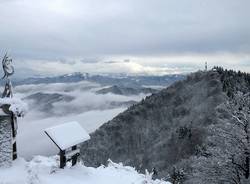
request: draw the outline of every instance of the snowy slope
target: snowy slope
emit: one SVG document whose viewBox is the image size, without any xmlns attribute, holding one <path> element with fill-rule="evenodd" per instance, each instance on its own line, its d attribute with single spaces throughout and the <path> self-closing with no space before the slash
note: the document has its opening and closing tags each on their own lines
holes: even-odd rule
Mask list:
<svg viewBox="0 0 250 184">
<path fill-rule="evenodd" d="M 0 184 L 65 184 L 128 184 L 171 184 L 165 181 L 155 180 L 154 182 L 149 174 L 145 175 L 137 173 L 134 168 L 125 166 L 118 164 L 112 163 L 110 160 L 108 167 L 101 166 L 97 168 L 87 167 L 80 163 L 74 167 L 68 167 L 64 169 L 58 169 L 58 157 L 49 157 L 36 156 L 29 162 L 27 162 L 23 159 L 19 159 L 12 164 L 14 165 L 10 168 L 0 168 Z"/>
</svg>

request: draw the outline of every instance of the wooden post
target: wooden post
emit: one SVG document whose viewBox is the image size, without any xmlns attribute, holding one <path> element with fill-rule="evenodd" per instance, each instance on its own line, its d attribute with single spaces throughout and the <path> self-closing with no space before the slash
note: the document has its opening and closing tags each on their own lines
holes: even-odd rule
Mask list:
<svg viewBox="0 0 250 184">
<path fill-rule="evenodd" d="M 12 158 L 13 160 L 17 159 L 17 148 L 16 139 L 15 142 L 13 144 L 13 153 Z"/>
<path fill-rule="evenodd" d="M 13 144 L 12 142 L 13 148 L 13 152 L 12 156 L 13 160 L 17 159 L 17 151 L 16 136 L 17 132 L 16 128 L 17 130 L 16 123 L 16 118 L 14 114 L 12 112 L 12 120 L 11 124 L 12 128 L 12 136 Z"/>
<path fill-rule="evenodd" d="M 65 150 L 60 150 L 60 168 L 64 168 L 66 165 L 66 159 L 65 154 Z"/>
<path fill-rule="evenodd" d="M 73 155 L 72 158 L 72 166 L 74 166 L 77 162 L 77 156 L 78 158 L 77 154 L 75 155 Z M 73 145 L 75 146 L 72 146 L 72 151 L 76 150 L 77 149 L 77 145 Z"/>
</svg>

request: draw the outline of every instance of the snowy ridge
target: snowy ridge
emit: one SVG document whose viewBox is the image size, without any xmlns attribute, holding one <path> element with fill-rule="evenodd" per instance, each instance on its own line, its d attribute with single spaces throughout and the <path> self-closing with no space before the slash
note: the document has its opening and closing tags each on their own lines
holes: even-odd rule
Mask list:
<svg viewBox="0 0 250 184">
<path fill-rule="evenodd" d="M 8 168 L 0 168 L 0 184 L 60 184 L 70 184 L 68 183 L 77 184 L 133 184 L 171 184 L 165 181 L 157 180 L 152 180 L 150 174 L 143 175 L 138 173 L 134 168 L 121 165 L 123 164 L 116 164 L 110 161 L 107 167 L 101 166 L 97 168 L 87 167 L 80 163 L 79 163 L 74 167 L 70 167 L 68 166 L 64 169 L 58 169 L 58 156 L 51 157 L 35 156 L 30 162 L 26 162 L 25 160 L 20 158 L 14 162 L 12 167 Z"/>
</svg>

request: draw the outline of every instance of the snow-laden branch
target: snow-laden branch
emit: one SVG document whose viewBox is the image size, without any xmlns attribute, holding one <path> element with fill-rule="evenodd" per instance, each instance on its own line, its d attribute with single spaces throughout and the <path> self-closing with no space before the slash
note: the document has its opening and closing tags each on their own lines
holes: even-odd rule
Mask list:
<svg viewBox="0 0 250 184">
<path fill-rule="evenodd" d="M 28 105 L 20 99 L 18 98 L 12 97 L 14 98 L 0 98 L 0 106 L 5 105 L 10 105 L 9 110 L 9 111 L 13 112 L 16 116 L 21 117 L 23 117 L 28 111 Z"/>
</svg>

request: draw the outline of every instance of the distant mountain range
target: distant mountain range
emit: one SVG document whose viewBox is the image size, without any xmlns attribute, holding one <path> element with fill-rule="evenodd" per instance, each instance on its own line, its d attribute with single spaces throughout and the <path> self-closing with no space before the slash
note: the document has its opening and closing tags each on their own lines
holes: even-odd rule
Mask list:
<svg viewBox="0 0 250 184">
<path fill-rule="evenodd" d="M 32 110 L 33 109 L 34 111 L 34 107 L 37 110 L 47 113 L 51 113 L 51 112 L 53 108 L 53 104 L 57 102 L 63 102 L 61 101 L 68 102 L 73 101 L 74 97 L 67 95 L 55 93 L 49 94 L 51 93 L 46 93 L 38 92 L 25 97 L 23 100 L 33 100 Z"/>
<path fill-rule="evenodd" d="M 52 83 L 66 83 L 73 82 L 88 81 L 98 83 L 102 85 L 113 85 L 129 87 L 136 87 L 145 85 L 146 86 L 167 86 L 173 83 L 174 82 L 185 78 L 185 75 L 175 75 L 153 76 L 132 76 L 116 75 L 118 76 L 110 75 L 90 75 L 86 73 L 74 73 L 70 74 L 52 77 L 34 78 L 29 78 L 21 80 L 14 80 L 13 83 L 15 85 L 31 84 Z"/>
<path fill-rule="evenodd" d="M 61 116 L 67 114 L 73 113 L 74 114 L 78 114 L 85 111 L 94 110 L 112 109 L 122 107 L 128 107 L 137 103 L 138 102 L 133 100 L 121 101 L 115 101 L 107 102 L 105 105 L 101 104 L 97 107 L 88 107 L 76 108 L 73 106 L 68 106 L 68 108 L 63 111 L 55 112 L 55 109 L 54 104 L 59 103 L 63 103 L 61 102 L 67 103 L 71 102 L 77 98 L 66 94 L 53 93 L 49 93 L 39 92 L 30 95 L 23 98 L 24 101 L 28 102 L 29 106 L 34 110 L 44 113 L 48 116 L 56 116 L 60 115 Z"/>
<path fill-rule="evenodd" d="M 111 109 L 121 107 L 128 107 L 139 102 L 132 97 L 134 97 L 139 95 L 143 96 L 152 94 L 156 93 L 161 89 L 168 86 L 174 82 L 186 77 L 183 75 L 177 75 L 155 76 L 135 76 L 93 75 L 78 73 L 71 74 L 53 77 L 35 78 L 30 78 L 18 81 L 17 79 L 13 81 L 14 86 L 28 85 L 31 84 L 36 86 L 30 87 L 30 89 L 36 90 L 23 98 L 23 99 L 29 103 L 30 107 L 34 110 L 45 113 L 50 116 L 63 114 L 67 108 L 67 113 L 80 113 L 85 111 L 99 109 L 99 110 L 106 109 Z M 131 99 L 117 100 L 111 100 L 101 105 L 94 107 L 87 105 L 86 106 L 82 105 L 81 108 L 76 108 L 72 105 L 65 109 L 60 108 L 64 112 L 58 111 L 58 107 L 55 113 L 55 104 L 61 103 L 68 104 L 77 98 L 83 95 L 87 91 L 95 93 L 97 95 L 104 95 L 109 93 L 111 94 L 125 96 L 131 96 Z M 60 83 L 61 89 L 58 91 L 53 91 L 53 87 L 52 87 L 54 83 Z M 78 97 L 71 94 L 69 94 L 75 90 L 79 90 Z M 19 88 L 17 86 L 16 91 L 20 93 L 26 93 L 23 91 L 23 87 Z M 39 84 L 49 84 L 41 89 L 40 89 Z M 89 84 L 93 84 L 94 86 L 89 86 Z M 81 102 L 85 105 L 84 101 Z M 27 87 L 24 88 L 26 91 Z"/>
</svg>

